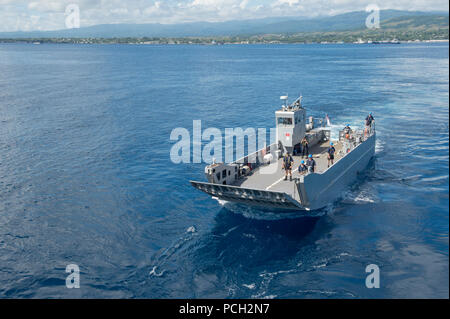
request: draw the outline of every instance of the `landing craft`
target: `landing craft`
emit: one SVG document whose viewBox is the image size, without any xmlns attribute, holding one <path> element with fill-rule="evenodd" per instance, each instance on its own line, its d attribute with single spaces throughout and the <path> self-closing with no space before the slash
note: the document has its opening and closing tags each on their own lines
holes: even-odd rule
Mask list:
<svg viewBox="0 0 450 319">
<path fill-rule="evenodd" d="M 295 100 L 291 105 L 287 103 L 288 96 L 282 96 L 283 106 L 275 112 L 277 142 L 230 163 L 213 163 L 205 167 L 205 174 L 208 182 L 190 181 L 193 186 L 217 199 L 261 207 L 303 211 L 307 214 L 324 207 L 338 198 L 346 187 L 355 181 L 358 173 L 364 170 L 375 153 L 375 143 L 376 135 L 374 122 L 363 129 L 352 129 L 348 131 L 341 130 L 337 141 L 330 140 L 330 129 L 328 115 L 324 120 L 311 117 L 307 120 L 306 111 L 302 105 L 302 96 Z M 302 159 L 299 153 L 300 143 L 305 136 L 309 144 L 309 152 L 316 163 L 316 171 L 303 174 L 299 173 L 298 168 Z M 285 180 L 282 166 L 283 156 L 287 153 L 291 154 L 294 161 L 292 172 L 293 180 Z M 331 141 L 335 147 L 334 164 L 328 167 L 328 149 Z"/>
</svg>

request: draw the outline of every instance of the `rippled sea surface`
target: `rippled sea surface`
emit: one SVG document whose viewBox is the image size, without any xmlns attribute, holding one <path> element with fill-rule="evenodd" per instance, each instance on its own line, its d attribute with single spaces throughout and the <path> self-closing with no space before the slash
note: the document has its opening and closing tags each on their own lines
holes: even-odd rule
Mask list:
<svg viewBox="0 0 450 319">
<path fill-rule="evenodd" d="M 0 44 L 0 297 L 7 298 L 112 298 L 424 298 L 449 298 L 449 246 L 449 68 L 448 43 L 438 44 L 364 45 L 145 46 L 111 45 L 42 45 Z M 367 113 L 372 110 L 377 124 L 376 155 L 368 170 L 355 185 L 342 190 L 342 199 L 329 205 L 320 218 L 300 218 L 294 215 L 273 214 L 269 218 L 256 209 L 221 204 L 191 187 L 188 180 L 204 180 L 204 164 L 172 164 L 169 154 L 173 143 L 169 138 L 173 127 L 192 129 L 192 120 L 201 119 L 203 127 L 273 127 L 275 109 L 280 105 L 279 96 L 287 93 L 292 97 L 302 92 L 305 105 L 311 114 L 322 117 L 326 112 L 335 126 L 360 124 Z M 80 289 L 66 289 L 65 284 L 67 264 L 78 264 L 81 271 Z M 367 289 L 365 267 L 374 263 L 380 267 L 380 289 Z"/>
</svg>

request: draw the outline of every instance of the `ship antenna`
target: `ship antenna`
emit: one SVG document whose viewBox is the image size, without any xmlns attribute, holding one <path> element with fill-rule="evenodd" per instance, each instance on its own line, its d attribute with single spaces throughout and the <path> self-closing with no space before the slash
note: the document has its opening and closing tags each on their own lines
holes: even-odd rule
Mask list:
<svg viewBox="0 0 450 319">
<path fill-rule="evenodd" d="M 287 102 L 288 98 L 288 95 L 287 94 L 283 96 L 280 96 L 280 100 L 283 100 L 284 102 L 283 109 L 286 109 L 288 106 Z"/>
</svg>

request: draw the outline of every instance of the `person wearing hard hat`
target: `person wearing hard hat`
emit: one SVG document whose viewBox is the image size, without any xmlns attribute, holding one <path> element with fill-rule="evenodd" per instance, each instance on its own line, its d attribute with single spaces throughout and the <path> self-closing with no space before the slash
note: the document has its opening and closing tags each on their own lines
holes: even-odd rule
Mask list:
<svg viewBox="0 0 450 319">
<path fill-rule="evenodd" d="M 374 118 L 372 114 L 372 112 L 370 112 L 368 116 L 366 118 L 365 122 L 366 126 L 365 131 L 366 129 L 367 133 L 371 133 L 372 129 L 372 123 L 374 122 Z M 366 133 L 365 135 L 367 135 Z"/>
<path fill-rule="evenodd" d="M 350 124 L 347 124 L 344 128 L 343 130 L 345 135 L 345 137 L 346 139 L 350 139 L 350 135 L 351 131 Z"/>
<path fill-rule="evenodd" d="M 371 111 L 368 116 L 366 118 L 366 126 L 371 126 L 371 125 L 374 120 L 374 118 Z"/>
<path fill-rule="evenodd" d="M 298 170 L 300 174 L 301 175 L 305 175 L 307 173 L 308 169 L 308 167 L 306 165 L 304 160 L 302 160 L 298 169 Z"/>
<path fill-rule="evenodd" d="M 312 157 L 312 154 L 310 154 L 308 155 L 308 159 L 306 163 L 306 164 L 310 173 L 314 173 L 315 171 L 316 162 L 315 161 Z"/>
<path fill-rule="evenodd" d="M 336 150 L 335 150 L 333 142 L 330 142 L 330 146 L 327 151 L 328 163 L 328 167 L 330 167 L 330 161 L 332 166 L 334 163 L 334 155 Z"/>
</svg>

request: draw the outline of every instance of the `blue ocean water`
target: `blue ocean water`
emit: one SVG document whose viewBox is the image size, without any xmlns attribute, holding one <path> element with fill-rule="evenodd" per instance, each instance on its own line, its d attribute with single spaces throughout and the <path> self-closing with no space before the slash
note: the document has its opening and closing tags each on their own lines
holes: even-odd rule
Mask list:
<svg viewBox="0 0 450 319">
<path fill-rule="evenodd" d="M 359 45 L 136 46 L 130 45 L 56 45 L 0 44 L 0 297 L 7 298 L 298 298 L 449 298 L 449 248 L 449 68 L 448 43 L 438 44 Z M 354 185 L 342 191 L 342 199 L 326 208 L 324 216 L 317 218 L 301 218 L 276 214 L 268 218 L 256 209 L 223 205 L 191 187 L 188 180 L 204 180 L 204 164 L 173 164 L 170 160 L 170 132 L 176 127 L 192 128 L 192 120 L 201 119 L 203 127 L 272 127 L 280 94 L 304 95 L 304 104 L 312 114 L 322 116 L 327 112 L 334 125 L 359 124 L 369 111 L 373 111 L 377 125 L 376 155 L 365 175 Z M 81 270 L 80 289 L 65 288 L 66 265 L 78 264 Z M 374 263 L 380 267 L 380 289 L 367 289 L 365 267 Z"/>
</svg>

